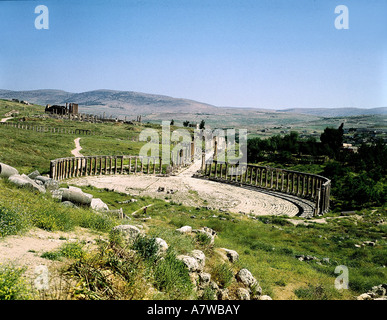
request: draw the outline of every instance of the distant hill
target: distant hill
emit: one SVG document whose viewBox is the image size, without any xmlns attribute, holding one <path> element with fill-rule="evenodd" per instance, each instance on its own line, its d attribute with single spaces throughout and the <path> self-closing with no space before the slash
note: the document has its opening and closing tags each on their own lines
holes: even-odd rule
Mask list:
<svg viewBox="0 0 387 320">
<path fill-rule="evenodd" d="M 282 112 L 298 114 L 304 114 L 317 116 L 324 117 L 348 117 L 352 116 L 371 115 L 387 115 L 387 107 L 380 107 L 378 108 L 372 108 L 368 109 L 362 108 L 296 108 L 281 110 L 277 110 Z"/>
<path fill-rule="evenodd" d="M 45 89 L 41 90 L 22 91 L 0 90 L 0 98 L 10 99 L 14 98 L 42 105 L 51 104 L 64 104 L 68 102 L 78 103 L 80 111 L 84 113 L 97 114 L 101 114 L 105 112 L 108 116 L 112 115 L 116 117 L 124 116 L 143 115 L 156 116 L 161 119 L 160 115 L 168 115 L 168 117 L 175 115 L 185 117 L 185 114 L 202 115 L 216 115 L 224 117 L 230 117 L 235 115 L 242 114 L 249 118 L 252 114 L 254 118 L 263 115 L 275 118 L 281 115 L 287 115 L 293 117 L 298 114 L 299 115 L 318 117 L 345 117 L 365 115 L 387 115 L 387 107 L 367 109 L 355 108 L 295 108 L 283 110 L 276 110 L 252 108 L 219 107 L 205 103 L 187 99 L 179 98 L 175 98 L 163 95 L 150 94 L 130 91 L 107 90 L 103 89 L 79 93 L 73 93 L 60 90 Z"/>
<path fill-rule="evenodd" d="M 168 96 L 142 93 L 129 91 L 101 90 L 97 90 L 79 93 L 74 93 L 58 90 L 46 90 L 16 91 L 0 90 L 0 98 L 10 99 L 14 98 L 42 105 L 51 104 L 63 104 L 67 102 L 71 102 L 78 103 L 81 111 L 86 113 L 99 114 L 106 112 L 106 114 L 123 115 L 133 115 L 157 113 L 216 113 L 218 108 L 209 104 L 186 99 L 174 98 Z"/>
</svg>

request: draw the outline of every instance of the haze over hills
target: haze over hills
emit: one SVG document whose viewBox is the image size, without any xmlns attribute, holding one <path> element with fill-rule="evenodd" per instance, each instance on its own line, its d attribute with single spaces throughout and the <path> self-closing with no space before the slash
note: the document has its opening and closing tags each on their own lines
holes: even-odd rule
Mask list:
<svg viewBox="0 0 387 320">
<path fill-rule="evenodd" d="M 78 103 L 81 112 L 95 114 L 100 114 L 104 113 L 118 117 L 122 116 L 166 114 L 172 115 L 177 114 L 204 114 L 208 115 L 255 114 L 259 113 L 272 114 L 285 114 L 294 116 L 294 114 L 307 115 L 315 117 L 346 117 L 364 115 L 387 115 L 387 107 L 367 109 L 363 108 L 294 108 L 282 110 L 276 110 L 257 108 L 220 107 L 192 100 L 179 98 L 175 98 L 163 95 L 150 94 L 130 91 L 106 90 L 107 89 L 89 91 L 80 93 L 73 93 L 60 90 L 46 89 L 38 90 L 22 91 L 0 90 L 0 98 L 10 99 L 15 98 L 42 105 L 51 104 L 64 104 L 68 102 Z"/>
<path fill-rule="evenodd" d="M 377 108 L 372 108 L 368 109 L 364 108 L 293 108 L 289 109 L 279 110 L 278 111 L 282 112 L 300 114 L 305 114 L 326 117 L 345 117 L 365 115 L 387 115 L 387 107 L 381 107 Z"/>
</svg>

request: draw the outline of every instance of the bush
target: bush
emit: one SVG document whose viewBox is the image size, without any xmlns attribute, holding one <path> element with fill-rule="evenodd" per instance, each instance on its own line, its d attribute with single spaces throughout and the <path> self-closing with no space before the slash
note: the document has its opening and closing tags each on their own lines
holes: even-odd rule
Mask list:
<svg viewBox="0 0 387 320">
<path fill-rule="evenodd" d="M 227 263 L 223 263 L 223 264 L 218 265 L 213 269 L 212 273 L 212 277 L 221 287 L 226 288 L 231 284 L 234 277 L 233 271 L 232 271 L 230 267 Z"/>
<path fill-rule="evenodd" d="M 25 300 L 31 298 L 30 294 L 28 292 L 27 284 L 22 278 L 23 273 L 25 272 L 25 268 L 18 268 L 10 266 L 0 265 L 0 300 Z"/>
<path fill-rule="evenodd" d="M 137 251 L 138 254 L 146 260 L 148 260 L 153 261 L 157 259 L 157 255 L 158 251 L 159 248 L 155 238 L 149 238 L 145 236 L 139 235 L 133 244 L 132 248 Z"/>
<path fill-rule="evenodd" d="M 174 252 L 168 249 L 166 257 L 162 260 L 155 266 L 154 275 L 155 286 L 159 290 L 167 293 L 170 299 L 175 300 L 180 299 L 189 298 L 193 288 L 193 285 L 190 279 L 188 270 L 182 261 L 176 259 Z"/>
</svg>

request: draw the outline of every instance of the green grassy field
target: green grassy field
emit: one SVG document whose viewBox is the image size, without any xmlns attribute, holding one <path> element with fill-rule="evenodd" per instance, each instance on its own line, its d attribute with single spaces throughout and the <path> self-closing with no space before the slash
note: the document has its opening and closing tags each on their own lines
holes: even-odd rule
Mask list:
<svg viewBox="0 0 387 320">
<path fill-rule="evenodd" d="M 239 262 L 233 268 L 247 267 L 258 280 L 264 292 L 276 299 L 351 299 L 376 285 L 387 282 L 387 274 L 385 269 L 387 253 L 385 244 L 386 225 L 377 224 L 380 216 L 387 217 L 387 209 L 380 209 L 373 212 L 366 210 L 358 213 L 360 218 L 348 217 L 329 220 L 327 224 L 312 223 L 307 226 L 291 224 L 286 217 L 264 217 L 254 220 L 238 215 L 230 215 L 203 208 L 190 207 L 145 197 L 135 197 L 138 202 L 118 203 L 128 199 L 127 195 L 90 187 L 85 187 L 84 191 L 102 199 L 112 209 L 123 208 L 124 213 L 128 215 L 145 205 L 153 204 L 146 213 L 153 218 L 145 223 L 135 219 L 130 223 L 147 225 L 149 237 L 162 237 L 177 254 L 184 254 L 196 248 L 205 251 L 208 263 L 208 271 L 215 273 L 217 255 L 216 248 L 229 248 L 237 251 L 240 256 Z M 96 215 L 88 209 L 72 209 L 64 208 L 48 195 L 37 194 L 11 186 L 6 181 L 0 180 L 0 191 L 2 195 L 0 203 L 0 211 L 2 218 L 1 238 L 11 234 L 20 234 L 32 227 L 37 227 L 52 231 L 59 230 L 66 231 L 74 229 L 78 226 L 107 233 L 113 226 L 128 222 L 109 215 Z M 174 230 L 184 225 L 189 225 L 196 229 L 206 226 L 214 229 L 218 233 L 214 248 L 200 243 L 191 237 L 177 234 Z M 336 276 L 335 269 L 339 264 L 349 267 L 349 290 L 335 290 L 334 283 Z M 320 259 L 329 258 L 329 262 L 303 261 L 296 260 L 296 255 L 310 255 Z M 376 241 L 376 246 L 366 246 L 359 249 L 353 245 L 369 240 Z M 230 288 L 236 284 L 231 281 Z"/>
<path fill-rule="evenodd" d="M 99 288 L 73 288 L 72 295 L 73 299 L 100 298 L 144 299 L 141 286 L 150 283 L 164 294 L 145 298 L 176 299 L 198 298 L 186 280 L 186 275 L 174 258 L 174 254 L 185 254 L 196 248 L 204 251 L 207 258 L 206 270 L 225 287 L 235 290 L 237 284 L 229 275 L 228 269 L 248 268 L 257 279 L 264 293 L 275 299 L 351 299 L 375 286 L 387 282 L 386 224 L 379 221 L 387 218 L 387 208 L 369 208 L 347 217 L 334 217 L 323 223 L 312 223 L 295 225 L 286 217 L 275 217 L 265 216 L 254 219 L 245 216 L 181 205 L 171 202 L 144 197 L 135 197 L 102 189 L 83 187 L 84 191 L 102 199 L 112 209 L 122 208 L 125 214 L 131 217 L 133 212 L 152 203 L 146 212 L 152 219 L 144 221 L 133 217 L 129 223 L 143 225 L 147 230 L 148 238 L 136 246 L 150 250 L 137 257 L 123 251 L 116 245 L 101 244 L 99 253 L 80 253 L 83 247 L 65 248 L 53 253 L 45 253 L 46 259 L 68 258 L 67 274 L 76 277 L 83 285 L 89 277 L 96 279 L 101 275 L 98 268 L 112 272 L 120 279 L 109 295 Z M 107 214 L 97 214 L 86 208 L 75 209 L 62 206 L 48 194 L 39 194 L 13 186 L 4 179 L 0 179 L 0 239 L 5 240 L 11 235 L 22 235 L 33 227 L 52 232 L 59 230 L 65 232 L 81 227 L 102 233 L 107 237 L 113 226 L 128 222 Z M 48 174 L 50 160 L 71 155 L 70 151 L 75 147 L 73 140 L 78 136 L 35 132 L 0 126 L 0 161 L 15 167 L 21 172 L 28 173 L 36 169 Z M 110 154 L 137 154 L 142 144 L 136 140 L 143 126 L 116 124 L 93 124 L 50 119 L 28 119 L 46 126 L 83 128 L 92 130 L 95 134 L 91 136 L 81 136 L 82 154 L 87 155 Z M 35 299 L 35 295 L 28 286 L 19 281 L 23 273 L 21 269 L 0 266 L 0 299 Z M 200 239 L 176 233 L 175 229 L 188 224 L 194 228 L 209 227 L 218 232 L 213 248 Z M 151 253 L 153 237 L 161 237 L 169 244 L 171 253 L 161 265 L 155 265 Z M 334 288 L 335 268 L 340 265 L 348 266 L 349 272 L 349 290 L 338 290 Z M 225 248 L 236 250 L 241 257 L 235 265 L 222 264 L 216 248 Z M 318 173 L 321 168 L 311 165 L 291 169 Z M 298 261 L 297 255 L 314 256 L 320 260 Z M 375 246 L 359 246 L 366 241 L 373 241 Z M 0 101 L 0 115 L 4 110 L 4 104 L 9 102 Z M 136 202 L 121 203 L 134 197 Z M 127 288 L 124 295 L 119 295 L 120 289 Z M 206 297 L 211 299 L 211 294 L 207 292 Z M 299 218 L 292 218 L 297 221 L 304 221 Z M 172 284 L 179 280 L 177 287 Z M 157 129 L 158 125 L 148 125 Z"/>
</svg>

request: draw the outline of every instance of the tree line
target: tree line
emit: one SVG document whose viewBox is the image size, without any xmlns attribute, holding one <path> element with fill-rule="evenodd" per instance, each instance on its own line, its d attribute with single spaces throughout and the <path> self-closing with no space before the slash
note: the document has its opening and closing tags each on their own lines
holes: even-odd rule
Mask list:
<svg viewBox="0 0 387 320">
<path fill-rule="evenodd" d="M 332 179 L 332 193 L 336 207 L 343 210 L 350 209 L 355 209 L 372 206 L 384 206 L 387 202 L 387 145 L 383 140 L 379 139 L 369 144 L 363 143 L 358 149 L 358 153 L 346 152 L 342 149 L 344 137 L 343 123 L 339 128 L 326 128 L 320 136 L 320 141 L 312 137 L 307 139 L 301 139 L 296 131 L 282 137 L 278 135 L 266 139 L 254 138 L 248 140 L 247 149 L 247 158 L 249 162 L 254 163 L 265 161 L 270 161 L 282 164 L 292 164 L 294 154 L 314 156 L 326 156 L 328 160 L 321 168 L 320 174 Z"/>
</svg>

